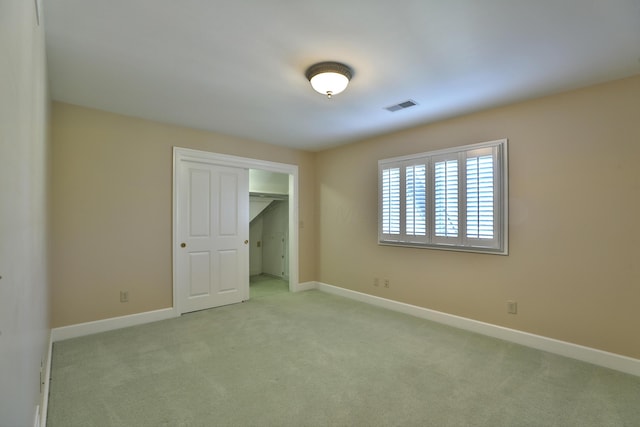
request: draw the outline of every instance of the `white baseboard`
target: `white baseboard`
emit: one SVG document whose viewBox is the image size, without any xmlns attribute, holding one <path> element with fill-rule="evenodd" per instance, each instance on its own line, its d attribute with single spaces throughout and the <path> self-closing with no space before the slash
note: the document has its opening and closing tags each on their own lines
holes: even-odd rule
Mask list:
<svg viewBox="0 0 640 427">
<path fill-rule="evenodd" d="M 296 292 L 305 291 L 315 289 L 319 288 L 318 287 L 318 282 L 312 281 L 311 282 L 307 282 L 299 283 L 297 285 L 293 291 Z"/>
<path fill-rule="evenodd" d="M 55 342 L 77 337 L 138 325 L 176 317 L 179 317 L 174 307 L 146 312 L 100 320 L 78 324 L 56 328 L 52 329 L 52 341 Z"/>
<path fill-rule="evenodd" d="M 350 290 L 319 282 L 308 282 L 304 285 L 309 289 L 315 289 L 395 311 L 444 324 L 477 333 L 578 360 L 630 374 L 640 377 L 640 360 L 625 356 L 567 342 L 478 321 L 412 305 Z"/>
<path fill-rule="evenodd" d="M 612 369 L 640 377 L 640 360 L 633 358 L 525 332 L 499 326 L 379 297 L 319 282 L 311 281 L 300 283 L 296 286 L 295 292 L 315 289 L 395 311 L 511 342 Z M 180 316 L 173 307 L 159 310 L 56 328 L 51 330 L 51 342 L 73 338 L 176 317 Z M 50 374 L 51 355 L 49 353 L 46 377 L 48 379 Z M 41 416 L 46 420 L 46 406 L 42 405 Z M 45 386 L 48 394 L 48 380 Z"/>
<path fill-rule="evenodd" d="M 51 330 L 49 333 L 49 340 L 47 352 L 47 356 L 45 364 L 44 381 L 43 387 L 42 396 L 41 408 L 39 416 L 39 424 L 36 424 L 40 427 L 46 427 L 48 406 L 49 394 L 49 389 L 51 376 L 52 354 L 53 338 L 53 334 Z"/>
</svg>

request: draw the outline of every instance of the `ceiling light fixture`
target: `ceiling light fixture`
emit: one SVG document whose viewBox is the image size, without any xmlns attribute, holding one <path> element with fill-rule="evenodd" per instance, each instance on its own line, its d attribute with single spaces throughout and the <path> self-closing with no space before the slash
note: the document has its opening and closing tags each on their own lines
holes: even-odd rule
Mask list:
<svg viewBox="0 0 640 427">
<path fill-rule="evenodd" d="M 338 94 L 345 90 L 353 74 L 352 68 L 344 64 L 336 62 L 322 62 L 312 65 L 307 69 L 305 74 L 314 90 L 330 98 L 334 95 Z"/>
</svg>

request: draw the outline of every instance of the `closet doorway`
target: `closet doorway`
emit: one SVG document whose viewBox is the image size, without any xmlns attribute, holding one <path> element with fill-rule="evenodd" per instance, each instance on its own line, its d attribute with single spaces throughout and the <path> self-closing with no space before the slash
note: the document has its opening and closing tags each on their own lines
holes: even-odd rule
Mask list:
<svg viewBox="0 0 640 427">
<path fill-rule="evenodd" d="M 289 226 L 290 222 L 289 213 L 289 174 L 255 169 L 249 169 L 250 211 L 249 239 L 250 243 L 249 254 L 250 287 L 251 299 L 272 294 L 288 292 L 289 288 Z"/>
</svg>

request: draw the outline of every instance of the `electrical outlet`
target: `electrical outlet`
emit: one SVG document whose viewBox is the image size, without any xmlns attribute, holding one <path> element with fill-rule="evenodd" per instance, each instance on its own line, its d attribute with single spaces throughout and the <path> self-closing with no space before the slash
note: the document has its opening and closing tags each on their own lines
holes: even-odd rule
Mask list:
<svg viewBox="0 0 640 427">
<path fill-rule="evenodd" d="M 510 314 L 517 314 L 517 302 L 512 300 L 508 300 L 510 301 L 507 301 L 507 313 Z"/>
<path fill-rule="evenodd" d="M 385 288 L 389 288 L 389 286 L 390 284 L 388 279 L 385 279 L 384 282 L 384 286 Z"/>
<path fill-rule="evenodd" d="M 378 287 L 379 285 L 379 278 L 375 277 L 377 278 L 374 278 L 373 282 L 373 286 Z"/>
<path fill-rule="evenodd" d="M 120 291 L 120 301 L 121 303 L 128 302 L 129 298 L 128 297 L 128 291 Z"/>
</svg>

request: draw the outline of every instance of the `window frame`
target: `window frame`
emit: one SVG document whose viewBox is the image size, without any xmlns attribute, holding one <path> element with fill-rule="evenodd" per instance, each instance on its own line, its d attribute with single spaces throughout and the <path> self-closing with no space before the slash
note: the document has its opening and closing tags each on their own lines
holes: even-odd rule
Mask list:
<svg viewBox="0 0 640 427">
<path fill-rule="evenodd" d="M 378 160 L 378 244 L 386 246 L 400 246 L 444 250 L 508 255 L 508 139 L 502 139 L 397 157 Z M 492 157 L 492 180 L 493 190 L 491 194 L 493 201 L 492 231 L 493 239 L 470 236 L 467 224 L 468 217 L 467 170 L 471 170 L 468 162 L 469 158 L 486 157 L 489 153 Z M 435 233 L 436 202 L 435 187 L 436 181 L 435 164 L 444 160 L 457 161 L 457 220 L 451 215 L 457 228 L 457 236 L 442 236 Z M 422 235 L 407 234 L 407 167 L 424 165 L 426 169 L 426 194 L 425 198 L 426 224 L 426 233 Z M 400 228 L 398 233 L 390 233 L 383 223 L 383 213 L 384 193 L 390 188 L 383 189 L 383 178 L 384 170 L 399 168 L 399 188 L 394 189 L 399 192 L 400 214 Z M 415 192 L 411 192 L 408 199 L 415 200 Z M 447 199 L 455 206 L 456 197 Z M 476 231 L 480 230 L 479 222 Z"/>
</svg>

